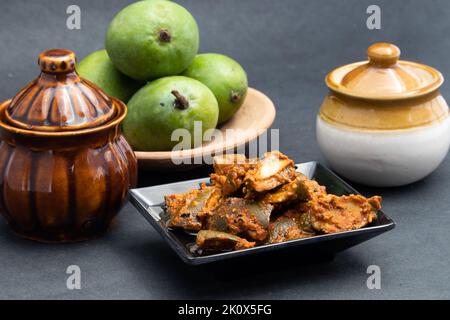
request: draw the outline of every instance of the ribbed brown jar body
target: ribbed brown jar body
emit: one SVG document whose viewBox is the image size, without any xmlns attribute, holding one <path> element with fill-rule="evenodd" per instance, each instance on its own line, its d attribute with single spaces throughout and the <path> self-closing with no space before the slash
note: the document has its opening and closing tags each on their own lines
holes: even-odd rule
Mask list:
<svg viewBox="0 0 450 320">
<path fill-rule="evenodd" d="M 106 231 L 124 203 L 129 188 L 136 184 L 137 174 L 137 161 L 131 148 L 121 134 L 120 123 L 80 135 L 65 134 L 49 136 L 26 134 L 7 129 L 0 123 L 0 211 L 14 231 L 23 237 L 44 242 L 71 242 L 85 240 L 99 235 Z"/>
</svg>

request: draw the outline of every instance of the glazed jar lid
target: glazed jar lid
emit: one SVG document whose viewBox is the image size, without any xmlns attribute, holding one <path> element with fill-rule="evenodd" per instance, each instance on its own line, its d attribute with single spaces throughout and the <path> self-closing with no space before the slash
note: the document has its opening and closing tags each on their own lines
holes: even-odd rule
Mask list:
<svg viewBox="0 0 450 320">
<path fill-rule="evenodd" d="M 387 43 L 375 43 L 368 48 L 368 61 L 358 62 L 340 67 L 329 73 L 326 78 L 326 84 L 332 90 L 349 96 L 361 98 L 381 100 L 410 98 L 426 94 L 438 89 L 443 82 L 443 77 L 440 72 L 429 66 L 414 62 L 399 60 L 400 56 L 400 49 L 393 44 Z"/>
<path fill-rule="evenodd" d="M 38 131 L 71 131 L 96 127 L 106 123 L 114 117 L 116 112 L 114 103 L 106 94 L 91 83 L 79 77 L 75 70 L 76 57 L 72 51 L 64 49 L 52 49 L 41 53 L 38 60 L 41 70 L 39 77 L 32 82 L 15 96 L 5 111 L 5 120 L 11 125 L 19 128 Z"/>
</svg>

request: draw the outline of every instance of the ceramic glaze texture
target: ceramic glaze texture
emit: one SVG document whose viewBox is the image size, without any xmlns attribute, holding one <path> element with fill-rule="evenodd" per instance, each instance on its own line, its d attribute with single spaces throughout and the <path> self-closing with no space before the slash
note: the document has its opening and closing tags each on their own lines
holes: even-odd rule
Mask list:
<svg viewBox="0 0 450 320">
<path fill-rule="evenodd" d="M 97 236 L 105 232 L 125 201 L 129 187 L 136 185 L 137 163 L 133 152 L 121 134 L 120 124 L 126 115 L 126 106 L 118 100 L 108 97 L 93 85 L 79 78 L 72 66 L 73 53 L 63 50 L 44 52 L 39 59 L 42 71 L 40 77 L 19 93 L 14 99 L 6 101 L 0 105 L 0 210 L 13 230 L 21 236 L 35 240 L 49 242 L 68 242 L 84 240 Z M 75 115 L 71 117 L 65 117 L 69 114 Z"/>
<path fill-rule="evenodd" d="M 400 50 L 393 45 L 382 43 L 374 45 L 368 48 L 369 61 L 346 65 L 331 72 L 326 79 L 330 92 L 323 102 L 316 123 L 317 137 L 320 149 L 331 166 L 340 174 L 358 183 L 375 186 L 398 186 L 414 182 L 430 174 L 440 164 L 447 154 L 450 143 L 450 129 L 449 110 L 446 102 L 439 92 L 439 88 L 443 81 L 442 75 L 433 68 L 416 63 L 399 61 Z"/>
<path fill-rule="evenodd" d="M 11 102 L 5 112 L 7 121 L 17 127 L 31 130 L 52 131 L 76 130 L 98 126 L 112 119 L 114 112 L 112 101 L 108 96 L 87 81 L 83 80 L 74 72 L 75 64 L 75 58 L 74 53 L 59 49 L 54 49 L 40 54 L 39 61 L 42 72 L 39 77 L 18 93 Z"/>
</svg>

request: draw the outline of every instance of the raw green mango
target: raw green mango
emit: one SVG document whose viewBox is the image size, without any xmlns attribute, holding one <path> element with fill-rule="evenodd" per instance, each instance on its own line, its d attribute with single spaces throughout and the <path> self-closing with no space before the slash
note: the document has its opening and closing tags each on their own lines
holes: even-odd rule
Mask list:
<svg viewBox="0 0 450 320">
<path fill-rule="evenodd" d="M 219 111 L 217 101 L 212 92 L 203 84 L 196 80 L 182 76 L 172 76 L 159 79 L 149 83 L 138 91 L 131 99 L 128 104 L 128 114 L 123 123 L 123 133 L 135 151 L 160 151 L 171 150 L 180 141 L 171 141 L 171 136 L 175 129 L 186 129 L 192 138 L 194 137 L 194 121 L 201 121 L 201 136 L 206 130 L 216 128 Z M 192 142 L 189 138 L 190 146 L 193 146 Z"/>
<path fill-rule="evenodd" d="M 137 80 L 149 80 L 161 77 L 178 74 L 187 68 L 197 53 L 199 45 L 199 33 L 196 21 L 186 9 L 176 3 L 164 0 L 147 0 L 133 3 L 120 11 L 114 18 L 110 24 L 106 36 L 106 48 L 113 63 L 123 73 Z"/>
<path fill-rule="evenodd" d="M 106 50 L 100 50 L 92 53 L 83 59 L 77 66 L 77 71 L 81 77 L 90 81 L 96 85 L 109 95 L 114 97 L 126 103 L 131 97 L 144 83 L 137 81 L 126 76 L 116 69 L 109 58 Z"/>
<path fill-rule="evenodd" d="M 192 63 L 183 74 L 184 75 L 198 80 L 208 86 L 214 94 L 219 104 L 219 118 L 218 122 L 222 123 L 231 118 L 244 102 L 247 93 L 248 85 L 247 76 L 241 65 L 234 60 L 224 55 L 211 53 L 200 54 L 195 57 Z"/>
</svg>

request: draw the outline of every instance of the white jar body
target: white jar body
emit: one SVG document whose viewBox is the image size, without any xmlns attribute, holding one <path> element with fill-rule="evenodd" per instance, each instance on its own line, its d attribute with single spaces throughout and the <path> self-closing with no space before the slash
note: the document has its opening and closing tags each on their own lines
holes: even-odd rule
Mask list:
<svg viewBox="0 0 450 320">
<path fill-rule="evenodd" d="M 316 133 L 319 146 L 327 162 L 339 174 L 355 182 L 371 186 L 402 186 L 420 180 L 435 170 L 443 160 L 448 152 L 450 144 L 450 118 L 448 117 L 442 121 L 427 126 L 396 130 L 365 130 L 335 125 L 323 120 L 319 115 L 316 122 Z"/>
</svg>

